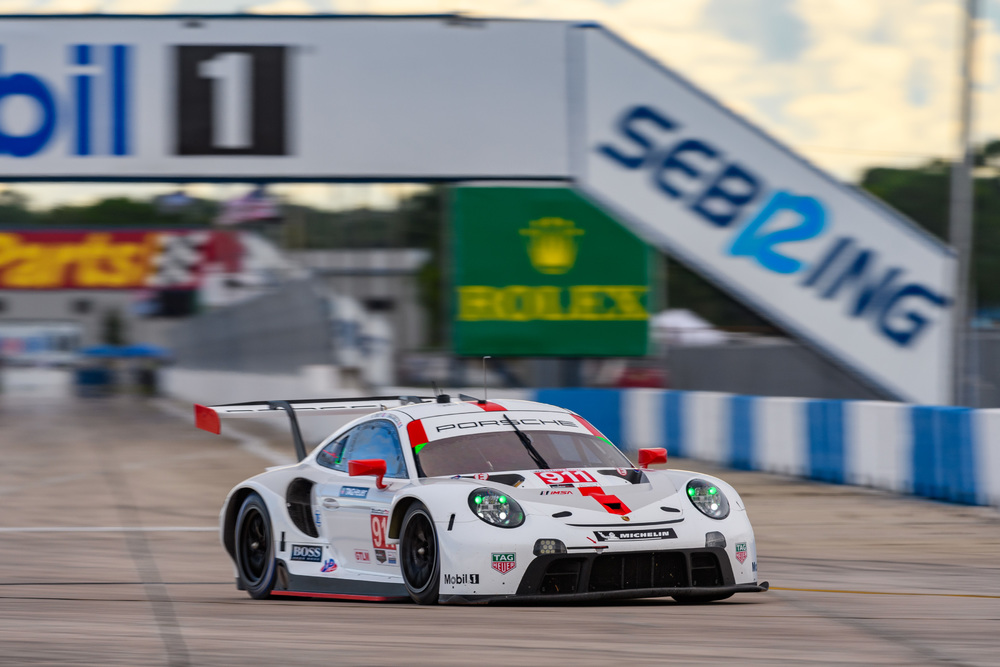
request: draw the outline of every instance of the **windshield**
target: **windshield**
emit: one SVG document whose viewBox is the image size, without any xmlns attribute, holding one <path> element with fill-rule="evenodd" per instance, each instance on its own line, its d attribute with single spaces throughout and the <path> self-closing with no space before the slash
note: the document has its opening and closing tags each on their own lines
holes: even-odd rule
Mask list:
<svg viewBox="0 0 1000 667">
<path fill-rule="evenodd" d="M 512 428 L 508 431 L 465 435 L 428 442 L 415 456 L 423 476 L 428 477 L 501 471 L 538 469 L 538 465 Z M 631 468 L 632 464 L 616 447 L 593 435 L 541 430 L 525 431 L 535 449 L 550 468 L 615 467 Z"/>
</svg>

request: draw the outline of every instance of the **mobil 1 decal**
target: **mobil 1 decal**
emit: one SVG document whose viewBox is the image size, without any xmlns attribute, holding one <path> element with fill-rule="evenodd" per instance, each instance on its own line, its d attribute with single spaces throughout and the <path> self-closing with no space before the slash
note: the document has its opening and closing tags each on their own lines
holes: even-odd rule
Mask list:
<svg viewBox="0 0 1000 667">
<path fill-rule="evenodd" d="M 227 45 L 182 45 L 175 48 L 177 94 L 175 151 L 176 155 L 286 155 L 287 78 L 286 73 L 287 46 Z"/>
<path fill-rule="evenodd" d="M 596 483 L 597 480 L 589 473 L 583 470 L 550 470 L 535 473 L 542 481 L 549 485 L 560 485 L 578 483 Z"/>
<path fill-rule="evenodd" d="M 370 517 L 372 541 L 373 547 L 377 550 L 383 550 L 395 552 L 396 546 L 387 543 L 388 531 L 388 510 L 373 509 Z"/>
</svg>

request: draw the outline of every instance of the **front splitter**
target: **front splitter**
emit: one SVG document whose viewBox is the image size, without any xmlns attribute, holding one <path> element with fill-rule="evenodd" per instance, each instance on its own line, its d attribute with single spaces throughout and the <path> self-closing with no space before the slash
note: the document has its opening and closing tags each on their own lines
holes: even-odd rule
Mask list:
<svg viewBox="0 0 1000 667">
<path fill-rule="evenodd" d="M 563 594 L 539 595 L 472 596 L 460 595 L 441 595 L 439 601 L 443 604 L 492 604 L 569 603 L 627 599 L 684 596 L 690 598 L 710 598 L 738 593 L 755 593 L 764 592 L 769 589 L 768 581 L 757 584 L 740 584 L 728 586 L 710 587 L 654 588 Z"/>
</svg>

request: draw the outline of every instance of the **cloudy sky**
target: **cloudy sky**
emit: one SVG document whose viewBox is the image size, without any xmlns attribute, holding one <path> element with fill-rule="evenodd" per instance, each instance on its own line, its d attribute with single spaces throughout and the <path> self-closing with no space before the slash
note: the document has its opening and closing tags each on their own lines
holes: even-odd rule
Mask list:
<svg viewBox="0 0 1000 667">
<path fill-rule="evenodd" d="M 911 165 L 936 157 L 953 157 L 956 152 L 960 18 L 964 0 L 0 0 L 0 13 L 63 13 L 86 12 L 125 13 L 229 13 L 239 11 L 267 13 L 435 13 L 459 11 L 476 16 L 597 20 L 698 85 L 824 169 L 853 182 L 871 165 Z M 979 0 L 975 135 L 978 140 L 1000 137 L 1000 0 Z"/>
</svg>

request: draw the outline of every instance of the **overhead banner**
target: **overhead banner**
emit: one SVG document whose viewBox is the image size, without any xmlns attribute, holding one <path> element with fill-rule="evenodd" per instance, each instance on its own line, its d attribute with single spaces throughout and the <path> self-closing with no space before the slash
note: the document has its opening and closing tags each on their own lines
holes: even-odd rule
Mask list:
<svg viewBox="0 0 1000 667">
<path fill-rule="evenodd" d="M 827 176 L 659 64 L 592 23 L 470 19 L 459 17 L 243 17 L 2 17 L 0 25 L 0 180 L 321 181 L 566 181 L 645 240 L 664 249 L 770 319 L 891 396 L 924 404 L 947 402 L 951 394 L 952 309 L 956 271 L 953 252 L 936 239 L 870 197 Z M 588 346 L 566 337 L 552 354 L 574 354 Z"/>
<path fill-rule="evenodd" d="M 366 180 L 523 177 L 568 178 L 565 94 L 553 95 L 566 86 L 566 23 L 551 22 L 466 20 L 455 18 L 256 17 L 244 15 L 231 17 L 1 17 L 0 34 L 0 178 L 214 180 Z"/>
<path fill-rule="evenodd" d="M 0 289 L 189 289 L 198 287 L 207 264 L 216 263 L 222 268 L 233 272 L 239 265 L 241 249 L 235 236 L 230 232 L 180 230 L 158 231 L 133 230 L 121 231 L 82 230 L 64 231 L 0 231 Z"/>
<path fill-rule="evenodd" d="M 581 190 L 653 243 L 663 247 L 794 334 L 804 338 L 892 395 L 916 402 L 937 403 L 949 401 L 952 302 L 955 271 L 954 254 L 933 237 L 859 190 L 836 182 L 669 71 L 602 30 L 585 29 L 583 36 L 586 59 L 586 146 L 580 182 Z"/>
<path fill-rule="evenodd" d="M 649 310 L 654 300 L 650 285 L 651 251 L 640 239 L 570 189 L 466 187 L 454 190 L 453 209 L 454 250 L 453 339 L 455 352 L 464 355 L 529 356 L 643 356 L 647 350 Z"/>
</svg>

